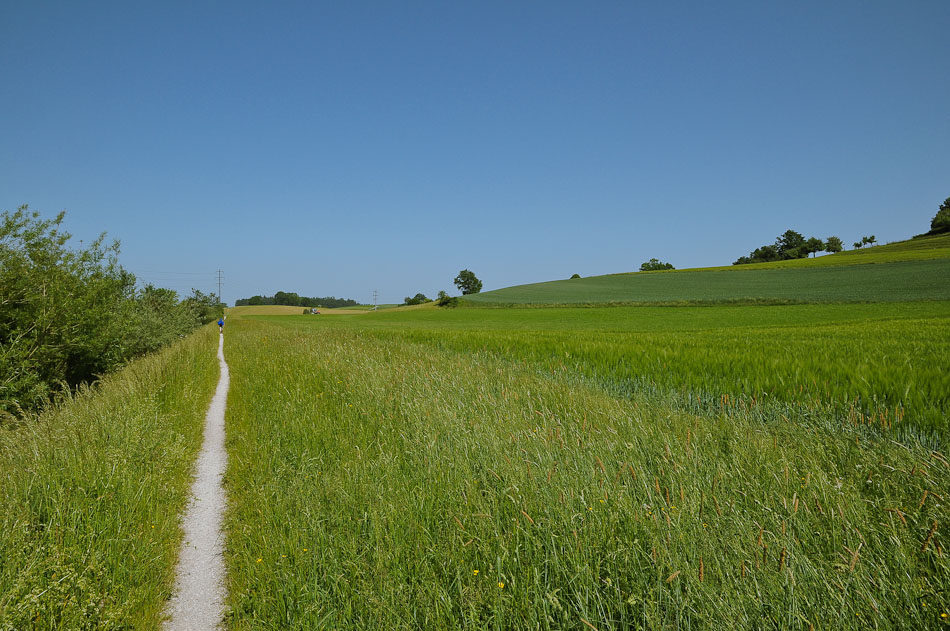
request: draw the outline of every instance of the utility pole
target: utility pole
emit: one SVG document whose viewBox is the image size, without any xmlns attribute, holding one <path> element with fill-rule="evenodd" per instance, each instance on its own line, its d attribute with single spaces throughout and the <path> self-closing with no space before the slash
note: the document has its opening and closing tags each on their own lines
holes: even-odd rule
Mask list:
<svg viewBox="0 0 950 631">
<path fill-rule="evenodd" d="M 217 295 L 219 304 L 222 304 L 223 302 L 221 294 L 222 288 L 223 276 L 223 272 L 221 269 L 217 269 L 217 275 L 218 293 Z"/>
<path fill-rule="evenodd" d="M 373 294 L 374 300 L 373 305 L 374 303 L 373 311 L 377 310 L 377 301 L 378 291 L 374 289 Z"/>
</svg>

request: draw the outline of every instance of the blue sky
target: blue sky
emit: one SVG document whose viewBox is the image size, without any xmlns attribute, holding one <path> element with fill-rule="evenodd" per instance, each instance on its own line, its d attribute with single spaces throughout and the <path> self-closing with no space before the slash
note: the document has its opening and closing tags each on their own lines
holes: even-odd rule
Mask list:
<svg viewBox="0 0 950 631">
<path fill-rule="evenodd" d="M 224 300 L 282 291 L 370 300 L 376 288 L 381 302 L 400 302 L 403 296 L 449 290 L 459 269 L 471 268 L 489 289 L 528 282 L 635 270 L 651 256 L 684 267 L 727 264 L 791 227 L 809 236 L 840 235 L 847 244 L 868 233 L 885 242 L 924 232 L 950 187 L 950 3 L 945 0 L 740 1 L 715 2 L 94 2 L 4 2 L 0 6 L 0 207 L 9 211 L 24 203 L 50 216 L 64 208 L 75 239 L 90 239 L 103 230 L 122 242 L 122 264 L 143 279 L 181 290 L 215 290 L 214 270 L 225 270 Z"/>
</svg>

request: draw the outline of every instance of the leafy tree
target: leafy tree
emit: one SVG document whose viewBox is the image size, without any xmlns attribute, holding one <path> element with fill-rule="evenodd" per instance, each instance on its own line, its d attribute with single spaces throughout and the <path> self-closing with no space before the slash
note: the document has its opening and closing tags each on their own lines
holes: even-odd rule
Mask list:
<svg viewBox="0 0 950 631">
<path fill-rule="evenodd" d="M 869 236 L 864 236 L 861 241 L 862 245 L 873 245 L 876 241 L 876 237 L 873 235 Z"/>
<path fill-rule="evenodd" d="M 118 242 L 106 246 L 104 233 L 86 248 L 69 249 L 70 235 L 61 229 L 64 213 L 48 220 L 23 205 L 17 211 L 0 213 L 0 417 L 23 414 L 41 408 L 57 390 L 76 387 L 116 368 L 133 357 L 157 349 L 191 330 L 221 308 L 217 296 L 197 293 L 190 298 L 179 302 L 176 292 L 148 285 L 136 291 L 134 276 L 118 265 Z"/>
<path fill-rule="evenodd" d="M 843 249 L 843 242 L 839 237 L 835 236 L 831 236 L 826 239 L 824 251 L 834 253 L 841 252 Z"/>
<path fill-rule="evenodd" d="M 183 305 L 191 310 L 192 317 L 201 324 L 206 324 L 216 320 L 222 316 L 224 305 L 220 301 L 216 294 L 212 293 L 205 294 L 205 293 L 193 288 L 191 295 L 183 301 Z"/>
<path fill-rule="evenodd" d="M 255 306 L 260 305 L 265 305 L 264 301 L 263 296 L 257 295 L 247 299 L 246 304 Z"/>
<path fill-rule="evenodd" d="M 950 232 L 950 197 L 948 197 L 940 206 L 931 223 L 931 233 L 936 234 L 946 232 Z"/>
<path fill-rule="evenodd" d="M 432 301 L 422 293 L 418 293 L 413 297 L 408 297 L 404 298 L 404 305 L 415 305 L 422 304 Z"/>
<path fill-rule="evenodd" d="M 783 260 L 788 259 L 801 258 L 808 255 L 805 251 L 806 240 L 801 234 L 793 230 L 788 230 L 778 238 L 775 245 L 778 253 L 779 259 Z"/>
<path fill-rule="evenodd" d="M 572 279 L 580 279 L 581 277 L 579 274 L 575 273 L 569 278 Z"/>
<path fill-rule="evenodd" d="M 475 294 L 480 292 L 482 288 L 482 282 L 476 277 L 474 273 L 467 269 L 462 269 L 455 278 L 453 282 L 462 293 L 464 295 Z"/>
<path fill-rule="evenodd" d="M 650 260 L 641 264 L 640 271 L 648 271 L 671 270 L 676 268 L 671 264 L 660 261 L 656 258 L 651 258 Z"/>
<path fill-rule="evenodd" d="M 277 305 L 302 306 L 300 296 L 296 293 L 279 291 L 275 293 L 274 300 L 274 304 Z"/>
<path fill-rule="evenodd" d="M 802 258 L 813 252 L 821 251 L 823 244 L 821 240 L 814 237 L 806 240 L 803 235 L 793 230 L 787 230 L 777 238 L 774 244 L 761 246 L 752 251 L 748 256 L 739 257 L 733 264 L 737 265 L 762 262 L 766 262 Z"/>
<path fill-rule="evenodd" d="M 853 243 L 853 247 L 856 249 L 859 249 L 863 247 L 863 245 L 867 242 L 863 241 L 858 241 Z"/>
<path fill-rule="evenodd" d="M 812 238 L 807 239 L 804 245 L 804 251 L 808 254 L 815 254 L 820 251 L 825 251 L 825 244 L 822 240 L 815 237 L 810 237 Z"/>
</svg>

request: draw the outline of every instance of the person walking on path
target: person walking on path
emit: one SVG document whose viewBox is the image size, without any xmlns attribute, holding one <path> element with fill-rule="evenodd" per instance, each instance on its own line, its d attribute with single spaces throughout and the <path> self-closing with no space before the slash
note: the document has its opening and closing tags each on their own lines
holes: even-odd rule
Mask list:
<svg viewBox="0 0 950 631">
<path fill-rule="evenodd" d="M 219 318 L 218 322 L 217 323 L 219 327 L 219 332 L 223 334 L 223 329 L 225 322 L 223 318 Z"/>
</svg>

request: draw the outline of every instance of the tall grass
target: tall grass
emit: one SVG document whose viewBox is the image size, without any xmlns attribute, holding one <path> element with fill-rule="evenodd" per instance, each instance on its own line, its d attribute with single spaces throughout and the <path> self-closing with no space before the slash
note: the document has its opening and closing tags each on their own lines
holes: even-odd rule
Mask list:
<svg viewBox="0 0 950 631">
<path fill-rule="evenodd" d="M 174 569 L 181 537 L 178 519 L 186 500 L 195 456 L 200 444 L 203 417 L 218 377 L 214 349 L 217 334 L 207 327 L 187 339 L 130 365 L 17 429 L 0 429 L 0 629 L 154 629 L 173 585 Z"/>
<path fill-rule="evenodd" d="M 832 423 L 875 426 L 892 438 L 928 441 L 934 447 L 945 449 L 950 442 L 950 302 L 885 305 L 805 305 L 788 307 L 619 308 L 467 311 L 391 314 L 328 321 L 285 319 L 287 326 L 356 328 L 384 338 L 396 337 L 461 352 L 486 351 L 527 362 L 539 371 L 579 374 L 603 384 L 611 390 L 633 398 L 658 397 L 694 412 L 706 409 L 730 411 L 742 406 L 773 415 L 815 416 L 815 410 L 827 410 L 818 416 Z"/>
<path fill-rule="evenodd" d="M 831 432 L 784 422 L 764 423 L 754 415 L 694 415 L 654 403 L 615 397 L 562 373 L 541 372 L 528 360 L 325 326 L 306 329 L 238 319 L 231 324 L 231 367 L 228 565 L 233 629 L 410 628 L 920 628 L 936 626 L 950 610 L 950 561 L 946 552 L 950 469 L 944 456 L 843 430 Z"/>
</svg>

